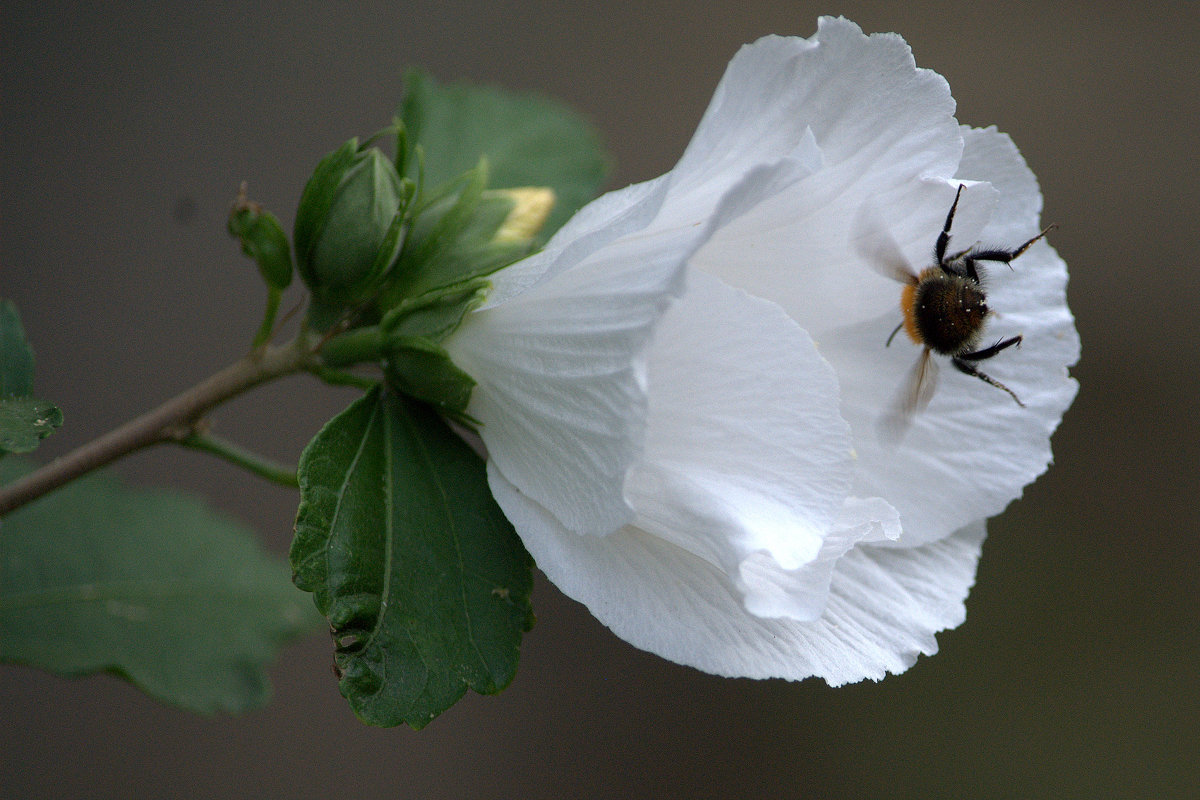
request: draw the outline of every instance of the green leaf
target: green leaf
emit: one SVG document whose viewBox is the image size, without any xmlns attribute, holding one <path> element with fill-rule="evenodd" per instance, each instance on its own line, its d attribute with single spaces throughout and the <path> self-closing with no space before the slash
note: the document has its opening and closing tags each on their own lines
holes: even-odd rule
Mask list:
<svg viewBox="0 0 1200 800">
<path fill-rule="evenodd" d="M 415 158 L 409 157 L 416 145 L 423 148 L 426 185 L 435 186 L 452 180 L 486 157 L 491 169 L 490 187 L 548 186 L 554 190 L 559 201 L 542 231 L 542 243 L 581 207 L 600 191 L 608 165 L 596 132 L 582 116 L 562 103 L 536 94 L 509 92 L 497 88 L 462 85 L 438 85 L 432 78 L 416 70 L 407 76 L 407 92 L 400 112 L 405 130 L 403 151 L 397 159 L 415 177 Z"/>
<path fill-rule="evenodd" d="M 33 368 L 33 355 L 25 336 L 15 304 L 8 300 L 0 300 L 0 397 L 29 396 L 32 392 Z"/>
<path fill-rule="evenodd" d="M 521 636 L 534 623 L 530 603 L 532 561 L 489 493 L 483 461 L 425 405 L 376 388 L 332 420 L 307 447 L 300 461 L 301 502 L 291 556 L 297 586 L 314 593 L 317 607 L 328 619 L 333 632 L 340 689 L 360 718 L 373 725 L 422 727 L 471 689 L 494 694 L 509 684 L 515 673 Z"/>
<path fill-rule="evenodd" d="M 0 398 L 0 453 L 24 453 L 34 450 L 42 439 L 54 432 L 62 423 L 62 414 L 52 403 L 28 397 L 8 398 Z"/>
<path fill-rule="evenodd" d="M 313 629 L 320 621 L 289 582 L 286 565 L 261 550 L 252 533 L 191 497 L 173 492 L 130 489 L 104 473 L 94 473 L 14 512 L 0 521 L 0 660 L 24 664 L 71 676 L 106 671 L 122 676 L 159 700 L 201 713 L 244 711 L 265 703 L 271 690 L 265 670 L 283 641 Z M 11 481 L 25 469 L 15 461 L 0 462 L 0 479 Z"/>
<path fill-rule="evenodd" d="M 10 300 L 0 300 L 0 456 L 12 452 L 28 452 L 36 448 L 42 439 L 54 432 L 62 423 L 62 414 L 53 404 L 31 397 L 33 376 L 33 355 L 25 336 L 16 307 Z"/>
</svg>

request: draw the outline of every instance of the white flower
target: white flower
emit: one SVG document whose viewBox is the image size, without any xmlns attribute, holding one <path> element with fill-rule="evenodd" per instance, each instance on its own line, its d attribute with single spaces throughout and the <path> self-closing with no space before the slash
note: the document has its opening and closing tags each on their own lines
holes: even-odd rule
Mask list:
<svg viewBox="0 0 1200 800">
<path fill-rule="evenodd" d="M 597 199 L 560 231 L 544 252 L 496 275 L 494 295 L 447 344 L 455 361 L 479 382 L 468 411 L 481 421 L 493 493 L 546 575 L 627 641 L 673 660 L 718 674 L 799 679 L 816 674 L 835 685 L 905 670 L 920 654 L 937 652 L 935 632 L 961 624 L 988 517 L 1002 511 L 1050 462 L 1049 438 L 1077 390 L 1067 373 L 1080 347 L 1065 300 L 1066 266 L 1043 240 L 1007 267 L 988 263 L 989 336 L 1025 335 L 1023 345 L 987 362 L 988 372 L 1014 390 L 1027 407 L 975 378 L 944 369 L 937 392 L 897 446 L 881 442 L 875 431 L 920 349 L 906 341 L 883 345 L 899 317 L 900 286 L 873 271 L 852 243 L 854 219 L 872 207 L 912 264 L 926 267 L 958 185 L 965 182 L 951 243 L 960 250 L 979 240 L 1015 245 L 1038 233 L 1041 200 L 1035 179 L 1006 135 L 958 126 L 949 89 L 940 75 L 916 68 L 907 45 L 896 35 L 866 36 L 848 20 L 824 18 L 812 39 L 769 37 L 743 48 L 732 61 L 687 151 L 671 174 Z"/>
</svg>

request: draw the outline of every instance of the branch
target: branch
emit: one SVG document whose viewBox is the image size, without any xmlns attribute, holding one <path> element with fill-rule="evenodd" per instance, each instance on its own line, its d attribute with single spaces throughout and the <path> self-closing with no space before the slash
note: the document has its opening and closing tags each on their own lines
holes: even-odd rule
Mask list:
<svg viewBox="0 0 1200 800">
<path fill-rule="evenodd" d="M 180 428 L 192 428 L 204 414 L 221 403 L 258 385 L 288 374 L 315 367 L 317 363 L 313 348 L 302 334 L 291 342 L 279 347 L 266 347 L 253 352 L 145 414 L 53 461 L 21 479 L 0 488 L 0 517 L 74 479 L 144 447 L 164 441 L 177 440 Z"/>
</svg>

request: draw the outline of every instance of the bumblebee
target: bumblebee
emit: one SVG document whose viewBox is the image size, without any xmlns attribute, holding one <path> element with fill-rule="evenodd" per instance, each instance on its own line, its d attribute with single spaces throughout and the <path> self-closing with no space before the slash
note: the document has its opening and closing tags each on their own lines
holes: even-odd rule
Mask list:
<svg viewBox="0 0 1200 800">
<path fill-rule="evenodd" d="M 924 348 L 910 376 L 903 409 L 905 416 L 920 410 L 930 401 L 936 382 L 937 367 L 930 354 L 946 355 L 956 369 L 1008 393 L 1020 407 L 1025 405 L 1011 389 L 981 371 L 976 365 L 1023 341 L 1021 335 L 1000 339 L 990 346 L 978 348 L 989 311 L 979 262 L 997 262 L 1009 265 L 1052 229 L 1053 225 L 1027 241 L 1013 248 L 991 247 L 977 249 L 974 245 L 958 252 L 947 253 L 954 219 L 963 188 L 961 183 L 933 250 L 934 264 L 918 272 L 910 266 L 886 232 L 873 232 L 876 249 L 864 253 L 883 274 L 905 284 L 900 297 L 902 320 L 887 338 L 886 347 L 903 327 L 911 340 Z"/>
</svg>

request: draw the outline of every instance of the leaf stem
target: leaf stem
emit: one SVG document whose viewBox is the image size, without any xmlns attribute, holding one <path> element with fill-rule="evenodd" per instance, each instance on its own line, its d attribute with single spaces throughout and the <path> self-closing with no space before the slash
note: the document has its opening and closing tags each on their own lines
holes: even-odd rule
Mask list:
<svg viewBox="0 0 1200 800">
<path fill-rule="evenodd" d="M 269 481 L 288 487 L 299 488 L 296 468 L 283 465 L 260 456 L 221 437 L 197 431 L 178 441 L 181 446 L 218 456 Z"/>
<path fill-rule="evenodd" d="M 126 423 L 12 483 L 0 488 L 0 517 L 72 480 L 144 447 L 166 441 L 178 441 L 190 435 L 203 415 L 221 403 L 258 385 L 285 375 L 320 366 L 314 346 L 303 332 L 289 343 L 278 347 L 266 346 L 256 350 L 147 413 Z"/>
</svg>

